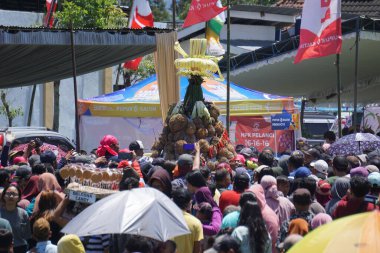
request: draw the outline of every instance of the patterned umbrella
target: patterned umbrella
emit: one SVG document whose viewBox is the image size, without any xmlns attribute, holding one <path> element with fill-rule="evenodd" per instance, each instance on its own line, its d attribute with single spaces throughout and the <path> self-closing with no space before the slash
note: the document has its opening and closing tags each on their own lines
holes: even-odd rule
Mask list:
<svg viewBox="0 0 380 253">
<path fill-rule="evenodd" d="M 364 150 L 369 149 L 373 149 L 380 148 L 380 139 L 378 136 L 368 133 L 355 133 L 343 137 L 338 140 L 331 145 L 328 151 L 330 155 L 358 155 L 362 154 Z"/>
<path fill-rule="evenodd" d="M 40 147 L 41 153 L 48 150 L 53 151 L 51 152 L 55 153 L 57 162 L 59 162 L 61 158 L 66 156 L 67 152 L 63 151 L 61 148 L 51 144 L 43 143 Z M 28 144 L 28 143 L 24 144 L 21 144 L 12 149 L 11 151 L 21 151 L 25 152 L 27 148 Z M 36 154 L 35 149 L 34 151 L 33 149 L 32 154 Z"/>
</svg>

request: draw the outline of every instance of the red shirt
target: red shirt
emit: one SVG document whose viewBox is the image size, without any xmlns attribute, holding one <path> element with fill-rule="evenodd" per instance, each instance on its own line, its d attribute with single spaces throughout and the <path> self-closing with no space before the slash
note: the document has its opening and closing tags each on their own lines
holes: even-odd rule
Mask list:
<svg viewBox="0 0 380 253">
<path fill-rule="evenodd" d="M 230 205 L 238 206 L 239 205 L 240 195 L 242 194 L 233 190 L 227 190 L 222 193 L 219 200 L 219 206 L 222 213 L 223 213 L 225 208 Z"/>
<path fill-rule="evenodd" d="M 376 206 L 375 205 L 371 203 L 365 202 L 359 199 L 352 199 L 348 200 L 347 195 L 343 197 L 341 201 L 339 201 L 337 206 L 333 214 L 333 218 L 335 219 L 343 217 L 354 214 L 375 210 Z"/>
</svg>

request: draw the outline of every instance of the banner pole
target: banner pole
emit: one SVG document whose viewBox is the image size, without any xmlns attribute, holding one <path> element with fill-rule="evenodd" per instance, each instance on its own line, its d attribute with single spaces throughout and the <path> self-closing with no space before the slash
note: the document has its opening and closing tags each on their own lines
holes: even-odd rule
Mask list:
<svg viewBox="0 0 380 253">
<path fill-rule="evenodd" d="M 354 104 L 353 121 L 354 133 L 358 132 L 357 131 L 357 120 L 358 122 L 357 115 L 357 103 L 358 103 L 357 99 L 358 79 L 358 63 L 359 51 L 359 47 L 360 27 L 360 17 L 358 17 L 356 21 L 356 38 L 355 42 L 356 46 L 355 57 L 355 73 L 354 92 Z"/>
<path fill-rule="evenodd" d="M 338 54 L 336 54 L 336 59 L 337 77 L 337 97 L 338 115 L 338 135 L 340 139 L 342 135 L 342 130 L 341 121 L 342 123 L 341 116 L 341 85 L 340 66 L 340 55 Z"/>
<path fill-rule="evenodd" d="M 228 0 L 227 3 L 227 60 L 226 58 L 227 64 L 227 88 L 226 115 L 226 130 L 229 136 L 230 120 L 230 0 Z"/>
</svg>

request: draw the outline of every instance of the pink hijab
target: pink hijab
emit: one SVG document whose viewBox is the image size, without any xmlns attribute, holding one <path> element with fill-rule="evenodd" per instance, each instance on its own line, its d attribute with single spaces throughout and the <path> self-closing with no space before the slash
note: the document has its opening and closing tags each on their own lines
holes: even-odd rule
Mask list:
<svg viewBox="0 0 380 253">
<path fill-rule="evenodd" d="M 279 224 L 281 225 L 284 221 L 288 220 L 290 216 L 295 210 L 295 208 L 292 202 L 288 199 L 279 195 L 277 187 L 277 183 L 276 179 L 272 176 L 268 175 L 265 175 L 262 179 L 260 184 L 263 188 L 265 193 L 265 197 L 267 205 L 276 213 L 279 218 Z"/>
<path fill-rule="evenodd" d="M 117 138 L 111 135 L 105 135 L 100 142 L 100 145 L 97 150 L 96 153 L 98 157 L 105 156 L 107 152 L 113 156 L 115 156 L 119 154 L 111 148 L 110 145 L 115 144 L 119 143 L 118 142 Z"/>
<path fill-rule="evenodd" d="M 262 186 L 258 184 L 255 184 L 248 190 L 251 191 L 255 194 L 259 207 L 260 206 L 262 213 L 264 219 L 269 233 L 271 237 L 272 241 L 272 251 L 276 253 L 276 243 L 278 235 L 279 227 L 280 229 L 279 219 L 275 212 L 267 205 L 264 193 L 264 190 Z"/>
</svg>

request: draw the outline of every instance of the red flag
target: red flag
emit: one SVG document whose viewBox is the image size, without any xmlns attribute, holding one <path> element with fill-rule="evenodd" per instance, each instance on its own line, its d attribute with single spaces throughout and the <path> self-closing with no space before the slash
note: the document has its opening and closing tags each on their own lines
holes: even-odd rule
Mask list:
<svg viewBox="0 0 380 253">
<path fill-rule="evenodd" d="M 154 20 L 152 12 L 148 0 L 134 0 L 133 3 L 130 14 L 128 27 L 130 28 L 137 29 L 141 29 L 145 27 L 153 27 L 154 25 Z M 137 70 L 142 59 L 142 57 L 140 57 L 130 61 L 126 61 L 123 66 L 125 68 L 130 69 L 135 71 Z"/>
<path fill-rule="evenodd" d="M 341 51 L 342 42 L 341 15 L 341 0 L 305 0 L 302 13 L 302 18 L 300 36 L 300 43 L 294 63 L 298 63 L 305 59 L 322 57 L 334 54 L 339 54 Z"/>
<path fill-rule="evenodd" d="M 217 4 L 218 0 L 192 0 L 187 16 L 184 22 L 183 28 L 199 23 L 204 22 L 206 22 L 211 19 L 215 17 L 226 9 L 228 7 L 219 7 Z"/>
<path fill-rule="evenodd" d="M 123 68 L 131 69 L 131 70 L 135 71 L 137 70 L 142 59 L 142 57 L 139 57 L 133 60 L 127 61 L 123 64 Z"/>
<path fill-rule="evenodd" d="M 46 7 L 47 11 L 44 20 L 44 25 L 47 27 L 51 28 L 53 25 L 54 17 L 53 19 L 53 14 L 55 13 L 57 6 L 57 4 L 58 0 L 46 0 Z"/>
</svg>

